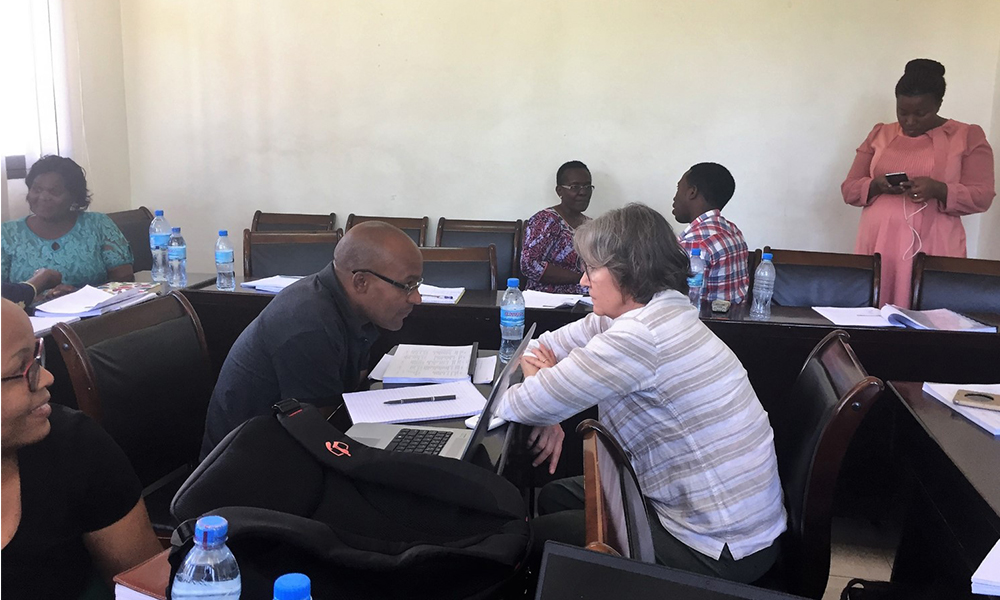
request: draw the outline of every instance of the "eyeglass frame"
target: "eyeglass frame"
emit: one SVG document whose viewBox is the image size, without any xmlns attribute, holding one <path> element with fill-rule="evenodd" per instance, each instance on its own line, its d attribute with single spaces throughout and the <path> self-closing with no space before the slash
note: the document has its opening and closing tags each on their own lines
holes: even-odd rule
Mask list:
<svg viewBox="0 0 1000 600">
<path fill-rule="evenodd" d="M 357 269 L 351 271 L 352 274 L 363 273 L 368 273 L 403 291 L 408 296 L 418 289 L 421 284 L 423 284 L 423 278 L 418 279 L 417 283 L 411 284 L 405 284 L 392 279 L 374 271 L 369 269 Z"/>
<path fill-rule="evenodd" d="M 40 390 L 39 385 L 41 369 L 45 367 L 45 349 L 43 340 L 40 338 L 36 338 L 36 345 L 33 358 L 23 372 L 17 375 L 0 378 L 0 383 L 24 378 L 27 383 L 28 390 L 31 394 Z"/>
<path fill-rule="evenodd" d="M 594 191 L 595 187 L 593 184 L 589 184 L 585 185 L 581 184 L 558 184 L 558 186 L 564 189 L 569 190 L 575 193 L 579 193 L 585 190 Z"/>
</svg>

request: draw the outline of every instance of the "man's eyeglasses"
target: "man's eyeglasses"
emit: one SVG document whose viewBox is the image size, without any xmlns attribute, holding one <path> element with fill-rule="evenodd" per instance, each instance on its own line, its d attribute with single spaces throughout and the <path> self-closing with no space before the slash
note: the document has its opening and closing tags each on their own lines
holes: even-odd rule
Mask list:
<svg viewBox="0 0 1000 600">
<path fill-rule="evenodd" d="M 44 353 L 44 345 L 40 337 L 36 342 L 33 359 L 21 374 L 0 378 L 0 382 L 5 382 L 22 378 L 26 379 L 29 392 L 33 393 L 39 390 L 38 386 L 40 371 L 45 362 Z"/>
<path fill-rule="evenodd" d="M 575 193 L 578 193 L 582 191 L 593 191 L 595 188 L 595 186 L 590 184 L 559 184 L 559 187 L 569 190 Z"/>
<path fill-rule="evenodd" d="M 394 280 L 369 269 L 358 269 L 352 271 L 352 274 L 363 273 L 368 273 L 403 291 L 408 296 L 418 289 L 423 282 L 422 278 L 411 284 L 405 284 Z"/>
</svg>

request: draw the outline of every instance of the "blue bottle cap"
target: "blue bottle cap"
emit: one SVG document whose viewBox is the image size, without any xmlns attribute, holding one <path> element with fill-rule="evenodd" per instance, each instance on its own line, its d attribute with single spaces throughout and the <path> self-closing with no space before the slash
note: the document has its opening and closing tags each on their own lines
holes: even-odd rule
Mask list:
<svg viewBox="0 0 1000 600">
<path fill-rule="evenodd" d="M 274 600 L 309 600 L 311 593 L 311 584 L 310 579 L 306 575 L 299 573 L 292 573 L 279 576 L 274 583 L 274 591 L 273 596 Z"/>
<path fill-rule="evenodd" d="M 699 248 L 693 248 L 691 251 L 692 256 L 700 256 L 701 254 L 701 249 Z"/>
<path fill-rule="evenodd" d="M 179 227 L 173 227 L 172 230 L 173 233 L 179 233 L 181 232 L 181 228 Z"/>
<path fill-rule="evenodd" d="M 155 210 L 154 213 L 154 215 L 159 217 L 164 215 L 164 211 L 162 210 Z"/>
<path fill-rule="evenodd" d="M 195 532 L 195 540 L 203 545 L 211 546 L 225 542 L 228 529 L 228 523 L 226 519 L 220 516 L 212 516 L 200 517 L 196 523 Z"/>
<path fill-rule="evenodd" d="M 219 230 L 219 232 L 218 232 L 220 237 L 227 237 L 228 235 L 228 230 Z"/>
<path fill-rule="evenodd" d="M 762 255 L 762 259 L 765 260 L 771 260 L 772 258 L 772 253 L 763 253 Z"/>
<path fill-rule="evenodd" d="M 507 286 L 510 287 L 515 287 L 515 288 L 519 286 L 519 279 L 517 278 L 512 278 L 514 277 L 507 279 Z"/>
</svg>

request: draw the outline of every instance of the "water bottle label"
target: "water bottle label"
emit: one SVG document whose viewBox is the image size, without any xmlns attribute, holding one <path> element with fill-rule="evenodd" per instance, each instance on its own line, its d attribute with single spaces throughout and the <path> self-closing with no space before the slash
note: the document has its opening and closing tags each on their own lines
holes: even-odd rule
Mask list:
<svg viewBox="0 0 1000 600">
<path fill-rule="evenodd" d="M 166 247 L 169 241 L 170 234 L 150 234 L 150 248 L 162 247 Z"/>
<path fill-rule="evenodd" d="M 169 246 L 167 249 L 167 254 L 168 260 L 174 261 L 175 260 L 182 260 L 186 259 L 186 246 Z"/>
<path fill-rule="evenodd" d="M 525 311 L 523 306 L 518 306 L 510 305 L 508 306 L 501 306 L 500 311 L 501 316 L 500 317 L 501 326 L 506 327 L 512 327 L 523 326 L 525 317 Z"/>
<path fill-rule="evenodd" d="M 704 279 L 703 273 L 699 272 L 687 278 L 687 281 L 689 288 L 698 288 L 703 287 Z"/>
<path fill-rule="evenodd" d="M 233 263 L 234 261 L 234 250 L 215 250 L 215 262 L 220 264 Z"/>
</svg>

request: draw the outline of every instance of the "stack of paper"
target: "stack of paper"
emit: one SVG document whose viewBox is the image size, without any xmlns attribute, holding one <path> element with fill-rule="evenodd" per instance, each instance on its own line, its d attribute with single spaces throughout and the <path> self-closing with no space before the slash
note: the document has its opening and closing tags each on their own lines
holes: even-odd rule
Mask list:
<svg viewBox="0 0 1000 600">
<path fill-rule="evenodd" d="M 301 276 L 285 276 L 278 275 L 247 282 L 242 282 L 240 287 L 255 289 L 262 292 L 277 294 L 288 286 L 302 278 Z"/>
<path fill-rule="evenodd" d="M 457 304 L 465 292 L 465 287 L 452 288 L 440 287 L 427 284 L 421 284 L 417 290 L 421 296 L 421 302 L 427 304 Z"/>
<path fill-rule="evenodd" d="M 996 326 L 985 325 L 948 309 L 926 310 L 922 311 L 903 309 L 888 303 L 880 309 L 869 307 L 850 308 L 836 307 L 812 307 L 815 311 L 838 326 L 905 327 L 917 329 L 951 331 L 996 333 Z"/>
<path fill-rule="evenodd" d="M 477 348 L 473 346 L 444 346 L 399 344 L 391 362 L 387 367 L 383 376 L 384 383 L 393 384 L 444 383 L 454 381 L 469 381 L 476 366 L 474 360 Z"/>
<path fill-rule="evenodd" d="M 1000 411 L 991 410 L 955 404 L 954 399 L 959 390 L 978 391 L 993 394 L 1000 394 L 1000 384 L 956 384 L 924 383 L 922 391 L 945 404 L 995 436 L 1000 435 Z"/>
<path fill-rule="evenodd" d="M 987 555 L 979 567 L 972 576 L 972 593 L 993 596 L 1000 596 L 1000 542 L 998 542 Z"/>
<path fill-rule="evenodd" d="M 582 301 L 584 296 L 580 294 L 560 294 L 543 292 L 532 290 L 525 290 L 523 293 L 526 308 L 571 308 L 578 302 Z"/>
<path fill-rule="evenodd" d="M 29 316 L 35 337 L 41 337 L 46 335 L 51 331 L 52 327 L 58 323 L 70 323 L 78 321 L 81 318 L 74 316 L 65 316 L 47 317 Z"/>
<path fill-rule="evenodd" d="M 498 357 L 494 356 L 482 357 L 477 358 L 476 368 L 473 377 L 473 383 L 478 385 L 492 383 L 496 369 L 496 365 Z M 380 382 L 383 378 L 385 373 L 393 358 L 393 354 L 385 354 L 369 374 L 369 378 Z"/>
<path fill-rule="evenodd" d="M 485 406 L 486 399 L 469 380 L 449 383 L 414 387 L 403 387 L 361 392 L 345 393 L 343 397 L 353 423 L 400 423 L 466 417 L 481 413 Z M 455 400 L 421 402 L 401 404 L 384 404 L 388 401 L 420 397 L 444 396 L 455 395 Z"/>
<path fill-rule="evenodd" d="M 44 303 L 35 308 L 35 317 L 90 317 L 121 309 L 154 298 L 155 294 L 148 293 L 140 287 L 134 287 L 123 289 L 117 293 L 110 293 L 88 285 L 74 292 Z"/>
</svg>

